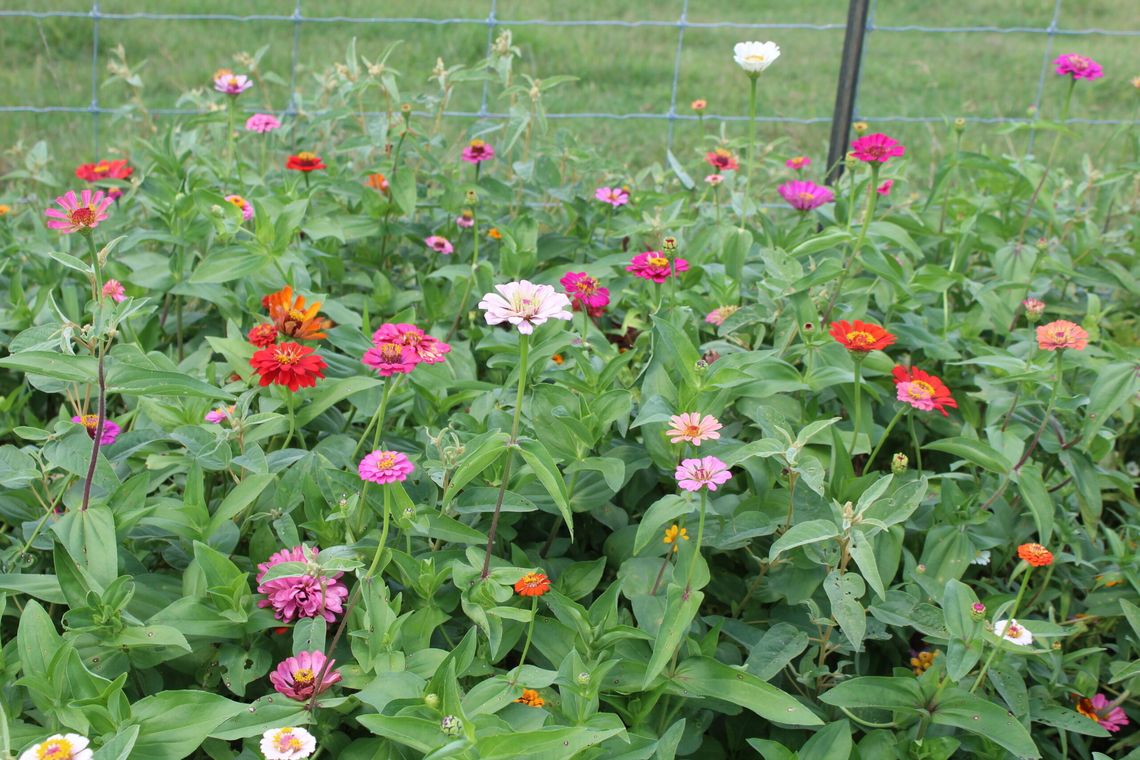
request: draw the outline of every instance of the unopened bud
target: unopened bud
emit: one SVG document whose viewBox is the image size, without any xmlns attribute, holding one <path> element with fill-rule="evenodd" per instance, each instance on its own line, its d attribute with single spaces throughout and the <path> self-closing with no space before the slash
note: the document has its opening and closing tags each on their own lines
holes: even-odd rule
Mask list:
<svg viewBox="0 0 1140 760">
<path fill-rule="evenodd" d="M 663 250 L 671 252 L 677 250 L 677 239 L 674 237 L 666 237 L 663 241 Z"/>
<path fill-rule="evenodd" d="M 953 124 L 954 128 L 958 133 L 962 133 L 966 127 L 966 120 L 960 117 L 956 118 Z"/>
<path fill-rule="evenodd" d="M 694 367 L 696 371 L 701 373 L 705 372 L 708 368 L 709 364 L 703 358 L 696 361 Z"/>
<path fill-rule="evenodd" d="M 591 680 L 591 676 L 590 673 L 584 671 L 577 674 L 576 678 L 576 682 L 581 686 L 585 686 L 589 684 Z"/>
<path fill-rule="evenodd" d="M 426 706 L 432 709 L 437 709 L 440 704 L 440 699 L 437 693 L 429 693 L 424 696 L 424 702 Z"/>
<path fill-rule="evenodd" d="M 858 121 L 851 125 L 856 134 L 861 135 L 865 134 L 869 130 L 869 126 L 867 122 L 862 121 Z"/>
<path fill-rule="evenodd" d="M 1031 323 L 1035 323 L 1040 320 L 1046 307 L 1045 303 L 1039 299 L 1033 298 L 1026 298 L 1022 303 L 1025 310 L 1027 320 Z"/>
<path fill-rule="evenodd" d="M 986 610 L 986 606 L 980 602 L 975 602 L 971 607 L 971 617 L 976 621 L 980 621 L 984 619 Z"/>
<path fill-rule="evenodd" d="M 446 715 L 440 722 L 440 727 L 442 732 L 450 736 L 458 735 L 462 729 L 462 722 L 458 717 L 451 715 Z"/>
<path fill-rule="evenodd" d="M 859 164 L 859 160 L 855 156 L 853 152 L 849 152 L 845 157 L 845 166 L 848 171 L 853 171 L 857 168 Z"/>
<path fill-rule="evenodd" d="M 478 197 L 476 191 L 472 190 L 468 190 L 465 194 L 465 200 L 467 205 L 474 206 L 478 203 Z"/>
<path fill-rule="evenodd" d="M 899 475 L 907 471 L 909 460 L 905 454 L 898 452 L 893 455 L 891 463 L 891 470 L 894 475 Z"/>
</svg>

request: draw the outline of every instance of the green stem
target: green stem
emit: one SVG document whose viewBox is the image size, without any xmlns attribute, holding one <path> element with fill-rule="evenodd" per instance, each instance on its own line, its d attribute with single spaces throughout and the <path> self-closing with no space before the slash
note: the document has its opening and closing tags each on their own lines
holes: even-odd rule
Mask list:
<svg viewBox="0 0 1140 760">
<path fill-rule="evenodd" d="M 284 392 L 286 395 L 286 404 L 288 411 L 289 422 L 287 435 L 284 441 L 279 449 L 287 449 L 294 435 L 296 423 L 295 418 L 295 393 L 285 388 Z"/>
<path fill-rule="evenodd" d="M 856 258 L 865 241 L 867 232 L 875 211 L 879 197 L 876 189 L 880 166 L 879 162 L 871 162 L 872 177 L 869 182 L 867 194 L 868 198 L 859 235 L 845 260 L 842 272 L 821 318 L 821 325 L 826 325 L 844 284 L 856 262 Z"/>
<path fill-rule="evenodd" d="M 855 455 L 858 445 L 858 439 L 861 428 L 861 366 L 865 356 L 861 353 L 857 353 L 853 355 L 854 365 L 854 390 L 853 397 L 854 401 L 853 422 L 853 440 L 851 454 Z"/>
<path fill-rule="evenodd" d="M 509 683 L 510 686 L 514 686 L 517 682 L 522 668 L 525 663 L 532 639 L 537 614 L 538 596 L 531 596 L 531 611 L 532 615 L 528 625 L 526 637 L 519 663 Z"/>
<path fill-rule="evenodd" d="M 385 546 L 390 524 L 390 513 L 391 487 L 384 488 L 382 527 L 381 536 L 373 560 L 365 577 L 365 580 L 372 578 L 376 571 L 379 564 L 382 553 Z"/>
<path fill-rule="evenodd" d="M 686 579 L 686 592 L 691 590 L 693 578 L 698 558 L 701 552 L 707 504 L 707 488 L 702 488 L 701 493 L 701 501 L 699 514 L 698 529 L 696 541 L 690 561 Z"/>
<path fill-rule="evenodd" d="M 1056 135 L 1042 175 L 1029 201 L 1021 223 L 1017 239 L 1018 244 L 1022 243 L 1028 226 L 1033 209 L 1054 163 L 1063 134 L 1064 123 L 1067 119 L 1076 82 L 1075 78 L 1070 78 L 1069 88 L 1066 93 L 1059 124 L 1060 128 Z"/>
<path fill-rule="evenodd" d="M 751 74 L 750 79 L 749 118 L 748 177 L 748 188 L 750 192 L 753 186 L 752 183 L 755 166 L 757 162 L 756 135 L 757 93 L 758 81 L 758 74 Z"/>
<path fill-rule="evenodd" d="M 864 466 L 863 471 L 865 472 L 869 471 L 877 455 L 892 431 L 894 427 L 905 412 L 907 408 L 905 405 L 900 407 L 884 431 L 878 443 L 868 458 Z"/>
<path fill-rule="evenodd" d="M 917 469 L 919 473 L 923 473 L 923 468 L 921 451 L 917 437 L 914 421 L 914 412 L 913 408 L 908 416 L 908 426 L 913 448 L 915 453 Z"/>
<path fill-rule="evenodd" d="M 462 317 L 467 310 L 467 302 L 472 288 L 476 279 L 478 265 L 479 243 L 479 227 L 477 210 L 473 207 L 472 212 L 473 223 L 472 227 L 473 239 L 473 252 L 471 262 L 471 272 L 465 284 L 463 294 L 458 303 L 457 312 L 446 340 L 450 341 L 456 333 Z"/>
<path fill-rule="evenodd" d="M 1007 628 L 1015 618 L 1027 587 L 1032 570 L 1032 566 L 1026 565 L 1026 572 L 1013 605 L 1008 614 L 1007 621 Z M 983 666 L 969 692 L 974 693 L 982 683 L 990 667 L 998 653 L 1001 651 L 1001 645 L 996 643 Z"/>
<path fill-rule="evenodd" d="M 230 95 L 227 113 L 227 161 L 229 165 L 229 175 L 236 180 L 236 154 L 234 138 L 234 117 L 236 97 Z"/>
<path fill-rule="evenodd" d="M 362 445 L 367 438 L 368 432 L 376 427 L 373 443 L 373 451 L 378 447 L 389 397 L 396 381 L 390 381 L 385 380 L 383 389 L 381 401 L 377 409 L 354 449 L 352 459 L 355 460 L 358 455 Z"/>
</svg>

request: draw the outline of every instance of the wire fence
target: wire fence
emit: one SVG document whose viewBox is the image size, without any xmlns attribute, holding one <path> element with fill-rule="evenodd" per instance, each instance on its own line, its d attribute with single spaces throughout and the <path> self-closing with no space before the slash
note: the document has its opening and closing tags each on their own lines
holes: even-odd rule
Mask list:
<svg viewBox="0 0 1140 760">
<path fill-rule="evenodd" d="M 485 25 L 487 29 L 487 53 L 490 57 L 497 27 L 603 27 L 676 29 L 677 38 L 668 111 L 661 113 L 570 112 L 545 114 L 551 120 L 587 119 L 668 121 L 667 144 L 672 149 L 675 123 L 698 120 L 697 116 L 676 111 L 685 29 L 735 29 L 745 31 L 784 30 L 845 31 L 847 24 L 710 22 L 689 21 L 689 0 L 684 0 L 677 20 L 576 19 L 572 20 L 510 19 L 497 17 L 498 0 L 491 0 L 489 12 L 483 17 L 430 18 L 406 16 L 305 16 L 302 0 L 295 0 L 292 14 L 256 14 L 135 12 L 119 13 L 102 11 L 99 0 L 93 0 L 91 11 L 33 10 L 0 10 L 0 18 L 50 19 L 54 18 L 91 19 L 92 28 L 91 102 L 86 106 L 0 105 L 0 113 L 67 113 L 92 115 L 94 154 L 98 157 L 100 117 L 128 113 L 129 107 L 109 107 L 99 104 L 100 25 L 102 21 L 209 21 L 238 23 L 273 22 L 292 25 L 293 33 L 289 75 L 290 95 L 284 116 L 297 116 L 297 76 L 302 28 L 307 25 L 344 24 L 379 25 L 384 24 Z M 875 23 L 876 0 L 872 0 L 863 33 L 917 33 L 939 35 L 980 34 L 1038 34 L 1045 37 L 1041 67 L 1033 103 L 1036 111 L 1040 109 L 1056 38 L 1096 35 L 1110 37 L 1140 37 L 1140 31 L 1099 28 L 1062 29 L 1059 25 L 1064 0 L 1055 0 L 1052 19 L 1047 27 L 1021 26 L 961 26 L 879 25 Z M 936 123 L 944 121 L 944 116 L 911 116 L 861 113 L 858 106 L 859 66 L 850 81 L 840 80 L 839 86 L 853 88 L 851 119 L 877 123 Z M 510 113 L 488 110 L 489 86 L 484 84 L 479 110 L 444 110 L 446 116 L 494 120 L 511 119 Z M 758 116 L 757 121 L 808 125 L 832 123 L 835 117 Z M 983 124 L 1032 123 L 1031 117 L 967 116 L 964 121 Z M 1067 124 L 1109 125 L 1136 124 L 1134 120 L 1073 118 L 1067 119 Z M 158 115 L 196 115 L 204 112 L 196 109 L 157 108 L 149 112 Z M 724 114 L 705 114 L 706 120 L 731 122 L 748 120 L 747 116 Z M 1034 132 L 1030 132 L 1028 150 L 1032 152 Z M 379 116 L 381 112 L 364 112 L 367 116 Z"/>
</svg>

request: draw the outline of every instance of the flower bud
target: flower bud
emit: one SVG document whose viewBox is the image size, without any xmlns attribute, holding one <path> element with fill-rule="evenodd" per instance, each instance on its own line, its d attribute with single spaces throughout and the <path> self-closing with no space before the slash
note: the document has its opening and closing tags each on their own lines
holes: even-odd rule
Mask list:
<svg viewBox="0 0 1140 760">
<path fill-rule="evenodd" d="M 1033 298 L 1026 298 L 1022 303 L 1025 310 L 1027 320 L 1032 324 L 1040 320 L 1046 307 L 1045 303 L 1039 299 Z"/>
<path fill-rule="evenodd" d="M 978 621 L 984 620 L 986 609 L 984 604 L 980 602 L 975 602 L 971 607 L 971 616 L 973 620 Z"/>
<path fill-rule="evenodd" d="M 900 452 L 898 452 L 893 455 L 891 463 L 891 470 L 894 475 L 899 475 L 907 471 L 909 461 L 907 456 Z"/>
<path fill-rule="evenodd" d="M 426 706 L 432 709 L 438 709 L 440 702 L 440 697 L 435 693 L 429 693 L 424 696 L 424 702 Z"/>
<path fill-rule="evenodd" d="M 858 121 L 851 125 L 856 134 L 861 135 L 865 134 L 869 130 L 869 126 L 867 122 L 862 121 Z"/>
<path fill-rule="evenodd" d="M 716 351 L 711 349 L 704 354 L 703 353 L 702 359 L 706 364 L 710 365 L 716 361 L 720 358 L 720 354 Z"/>
<path fill-rule="evenodd" d="M 443 717 L 440 723 L 440 727 L 442 732 L 450 736 L 457 736 L 462 730 L 462 721 L 457 717 L 452 715 L 448 715 Z"/>
<path fill-rule="evenodd" d="M 960 117 L 955 119 L 953 125 L 956 132 L 961 133 L 965 131 L 966 125 L 966 120 Z"/>
<path fill-rule="evenodd" d="M 921 573 L 925 573 L 926 571 L 926 565 L 921 563 L 916 566 L 916 572 Z"/>
<path fill-rule="evenodd" d="M 591 680 L 591 676 L 589 672 L 584 671 L 577 674 L 576 679 L 577 684 L 581 686 L 585 686 L 589 684 Z"/>
<path fill-rule="evenodd" d="M 676 251 L 677 247 L 677 239 L 674 237 L 666 237 L 663 241 L 663 250 L 668 252 Z"/>
<path fill-rule="evenodd" d="M 476 191 L 472 190 L 468 190 L 465 195 L 465 200 L 467 205 L 474 206 L 478 203 L 478 197 Z"/>
<path fill-rule="evenodd" d="M 853 152 L 849 152 L 845 157 L 845 166 L 848 171 L 854 171 L 858 166 L 860 162 L 855 156 Z"/>
<path fill-rule="evenodd" d="M 697 360 L 694 365 L 695 369 L 698 373 L 703 373 L 708 369 L 709 365 L 707 361 L 703 358 Z"/>
</svg>

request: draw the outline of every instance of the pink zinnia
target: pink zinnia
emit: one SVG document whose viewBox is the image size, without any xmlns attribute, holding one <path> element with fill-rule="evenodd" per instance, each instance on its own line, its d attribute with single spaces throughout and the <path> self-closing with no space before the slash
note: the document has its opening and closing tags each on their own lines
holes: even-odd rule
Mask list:
<svg viewBox="0 0 1140 760">
<path fill-rule="evenodd" d="M 1073 53 L 1061 55 L 1053 61 L 1057 75 L 1070 75 L 1074 80 L 1081 79 L 1093 80 L 1104 76 L 1101 66 L 1093 59 Z"/>
<path fill-rule="evenodd" d="M 225 200 L 237 207 L 240 211 L 242 215 L 243 221 L 250 221 L 254 215 L 254 210 L 251 204 L 240 195 L 233 194 L 225 197 Z"/>
<path fill-rule="evenodd" d="M 254 85 L 248 76 L 235 74 L 229 71 L 221 71 L 214 77 L 214 86 L 216 91 L 233 96 L 237 96 Z"/>
<path fill-rule="evenodd" d="M 595 198 L 603 202 L 608 203 L 615 208 L 625 205 L 629 202 L 630 198 L 628 191 L 620 187 L 603 187 L 598 187 L 595 193 Z"/>
<path fill-rule="evenodd" d="M 609 292 L 607 288 L 601 287 L 597 279 L 583 272 L 571 272 L 563 276 L 560 281 L 573 303 L 573 310 L 578 311 L 585 310 L 590 317 L 596 318 L 600 316 L 609 302 Z"/>
<path fill-rule="evenodd" d="M 803 156 L 797 156 L 787 160 L 786 165 L 787 167 L 798 171 L 803 169 L 810 165 L 812 161 L 809 157 Z"/>
<path fill-rule="evenodd" d="M 227 419 L 232 418 L 237 406 L 231 405 L 227 407 L 219 407 L 206 413 L 204 417 L 205 421 L 214 424 L 219 424 Z"/>
<path fill-rule="evenodd" d="M 740 307 L 733 305 L 721 306 L 706 314 L 705 322 L 721 327 L 725 320 L 737 311 Z"/>
<path fill-rule="evenodd" d="M 403 453 L 391 451 L 377 450 L 365 456 L 358 466 L 359 477 L 363 480 L 383 485 L 394 482 L 403 482 L 412 471 L 416 468 Z"/>
<path fill-rule="evenodd" d="M 426 333 L 421 329 L 413 325 L 405 323 L 385 323 L 374 333 L 372 339 L 375 346 L 380 347 L 387 343 L 392 343 L 409 348 L 414 356 L 414 363 L 434 364 L 445 361 L 445 356 L 451 349 L 450 345 Z"/>
<path fill-rule="evenodd" d="M 341 674 L 333 668 L 336 660 L 328 660 L 328 668 L 325 670 L 326 658 L 322 651 L 300 651 L 295 657 L 290 657 L 281 662 L 269 676 L 271 683 L 280 694 L 297 701 L 304 701 L 312 697 L 316 693 L 320 693 L 341 680 Z M 318 692 L 316 688 L 316 679 L 323 669 L 325 672 Z"/>
<path fill-rule="evenodd" d="M 339 572 L 328 576 L 315 574 L 307 569 L 304 573 L 294 576 L 274 578 L 263 583 L 263 578 L 274 567 L 285 562 L 306 563 L 315 561 L 320 551 L 316 547 L 306 547 L 302 545 L 274 553 L 267 561 L 258 565 L 257 592 L 268 597 L 257 602 L 260 608 L 272 607 L 276 618 L 288 624 L 300 618 L 322 617 L 328 622 L 334 622 L 338 614 L 343 613 L 343 605 L 348 596 L 348 588 L 338 580 L 344 574 Z"/>
<path fill-rule="evenodd" d="M 107 446 L 113 444 L 121 432 L 121 427 L 111 420 L 104 420 L 103 425 L 103 429 L 100 438 L 100 446 Z M 72 422 L 80 424 L 84 426 L 89 436 L 93 439 L 97 431 L 99 422 L 99 416 L 95 414 L 88 414 L 84 415 L 77 415 L 72 417 Z"/>
<path fill-rule="evenodd" d="M 671 439 L 671 443 L 675 444 L 685 441 L 699 447 L 702 441 L 719 439 L 720 435 L 718 431 L 723 427 L 714 416 L 708 415 L 702 417 L 701 413 L 693 412 L 670 417 L 670 426 L 666 431 L 666 435 Z"/>
<path fill-rule="evenodd" d="M 123 302 L 126 298 L 124 286 L 118 280 L 110 279 L 104 283 L 102 290 L 102 294 L 117 303 Z"/>
<path fill-rule="evenodd" d="M 1088 343 L 1088 333 L 1083 328 L 1067 320 L 1058 320 L 1036 328 L 1036 335 L 1040 349 L 1052 351 L 1066 349 L 1082 350 L 1086 348 Z"/>
<path fill-rule="evenodd" d="M 534 328 L 544 323 L 549 319 L 571 320 L 573 315 L 567 308 L 571 305 L 567 296 L 557 292 L 550 285 L 539 285 L 524 280 L 495 286 L 495 292 L 485 294 L 478 307 L 484 310 L 487 324 L 496 325 L 506 322 L 516 327 L 522 335 L 530 335 Z"/>
<path fill-rule="evenodd" d="M 1123 709 L 1116 705 L 1110 707 L 1111 703 L 1103 693 L 1097 693 L 1089 700 L 1079 700 L 1077 711 L 1093 720 L 1106 730 L 1112 733 L 1118 732 L 1121 728 L 1129 724 L 1129 720 Z"/>
<path fill-rule="evenodd" d="M 778 186 L 778 193 L 794 208 L 803 212 L 808 212 L 834 200 L 834 193 L 830 189 L 805 180 L 797 180 Z"/>
<path fill-rule="evenodd" d="M 704 181 L 711 186 L 716 187 L 724 181 L 724 176 L 720 174 L 710 174 L 705 177 Z"/>
<path fill-rule="evenodd" d="M 895 181 L 888 179 L 876 188 L 876 192 L 880 195 L 885 196 L 889 194 Z"/>
<path fill-rule="evenodd" d="M 660 284 L 670 277 L 688 270 L 688 263 L 685 259 L 677 258 L 673 263 L 660 251 L 648 251 L 636 255 L 625 269 L 642 278 L 648 279 Z"/>
<path fill-rule="evenodd" d="M 266 133 L 277 129 L 281 126 L 281 122 L 274 116 L 267 114 L 254 114 L 245 122 L 245 130 L 260 133 Z"/>
<path fill-rule="evenodd" d="M 480 139 L 472 139 L 462 153 L 462 160 L 473 164 L 477 164 L 490 159 L 494 157 L 495 153 L 494 149 L 487 143 Z"/>
<path fill-rule="evenodd" d="M 706 486 L 710 491 L 714 491 L 732 477 L 726 464 L 717 458 L 712 456 L 701 458 L 684 459 L 677 467 L 675 474 L 679 487 L 685 490 L 695 492 Z"/>
<path fill-rule="evenodd" d="M 474 217 L 471 211 L 463 211 L 455 220 L 458 227 L 465 229 L 473 228 L 474 222 Z"/>
<path fill-rule="evenodd" d="M 893 157 L 905 155 L 905 147 L 883 133 L 874 133 L 855 140 L 851 145 L 853 157 L 864 162 L 875 162 L 884 163 Z"/>
<path fill-rule="evenodd" d="M 65 234 L 69 234 L 94 229 L 101 222 L 107 219 L 106 210 L 114 201 L 102 191 L 93 191 L 85 188 L 78 197 L 74 191 L 69 191 L 64 195 L 56 198 L 55 202 L 63 209 L 49 208 L 43 213 L 51 219 L 46 222 L 47 227 L 58 230 Z"/>
<path fill-rule="evenodd" d="M 376 370 L 383 377 L 388 377 L 394 374 L 405 374 L 411 372 L 419 361 L 417 354 L 410 346 L 392 341 L 377 343 L 374 336 L 375 347 L 367 350 L 362 358 L 363 363 Z"/>
<path fill-rule="evenodd" d="M 454 249 L 452 244 L 447 238 L 433 234 L 424 240 L 425 244 L 434 251 L 441 254 L 448 255 L 452 253 Z"/>
</svg>

